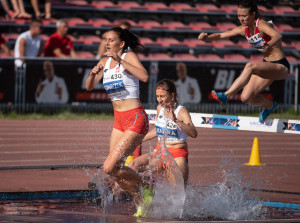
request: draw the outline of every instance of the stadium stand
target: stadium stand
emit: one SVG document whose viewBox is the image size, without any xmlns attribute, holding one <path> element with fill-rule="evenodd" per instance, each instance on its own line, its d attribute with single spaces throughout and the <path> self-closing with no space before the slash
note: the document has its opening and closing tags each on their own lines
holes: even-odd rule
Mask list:
<svg viewBox="0 0 300 223">
<path fill-rule="evenodd" d="M 75 49 L 84 58 L 89 58 L 96 55 L 102 34 L 110 28 L 117 25 L 122 21 L 128 21 L 132 26 L 132 30 L 140 39 L 145 46 L 144 57 L 153 59 L 166 58 L 194 59 L 207 60 L 218 60 L 234 58 L 242 60 L 256 59 L 256 51 L 250 48 L 248 43 L 243 37 L 211 43 L 207 43 L 197 40 L 197 36 L 201 32 L 211 33 L 231 29 L 239 24 L 236 14 L 237 5 L 232 5 L 232 1 L 211 1 L 205 0 L 200 3 L 196 1 L 184 1 L 176 0 L 172 1 L 132 0 L 113 1 L 101 0 L 52 0 L 52 13 L 53 17 L 49 20 L 43 20 L 43 31 L 42 38 L 44 43 L 55 28 L 55 22 L 61 18 L 66 18 L 69 23 L 69 35 L 74 43 Z M 284 1 L 275 1 L 274 6 L 268 1 L 262 1 L 259 7 L 267 20 L 272 20 L 283 37 L 283 43 L 285 54 L 293 60 L 299 61 L 300 55 L 299 33 L 300 29 L 300 1 Z M 0 23 L 0 28 L 9 48 L 13 49 L 16 38 L 21 32 L 27 29 L 29 21 L 24 19 L 6 20 L 3 10 L 1 10 Z M 33 13 L 30 2 L 26 0 L 26 11 Z"/>
</svg>

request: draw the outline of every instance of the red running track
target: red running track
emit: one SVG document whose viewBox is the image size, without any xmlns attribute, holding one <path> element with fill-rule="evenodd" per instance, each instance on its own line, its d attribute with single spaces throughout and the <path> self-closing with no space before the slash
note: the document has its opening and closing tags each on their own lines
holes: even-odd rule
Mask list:
<svg viewBox="0 0 300 223">
<path fill-rule="evenodd" d="M 247 182 L 252 182 L 251 189 L 263 191 L 260 196 L 266 200 L 294 203 L 300 203 L 300 135 L 277 133 L 270 133 L 198 128 L 198 138 L 189 140 L 189 146 L 190 182 L 204 188 L 210 184 L 222 181 L 221 170 L 226 169 L 231 170 L 238 166 L 243 180 Z M 0 121 L 0 167 L 15 166 L 83 164 L 102 164 L 108 152 L 110 132 L 114 121 L 27 121 Z M 74 169 L 34 169 L 12 170 L 0 170 L 0 192 L 12 192 L 64 190 L 86 190 L 88 183 L 91 179 L 87 175 L 85 169 L 78 168 Z M 254 136 L 259 138 L 261 160 L 267 166 L 244 166 L 243 164 L 249 161 Z M 143 154 L 155 145 L 155 140 L 143 144 Z M 90 173 L 96 170 L 91 168 Z"/>
</svg>

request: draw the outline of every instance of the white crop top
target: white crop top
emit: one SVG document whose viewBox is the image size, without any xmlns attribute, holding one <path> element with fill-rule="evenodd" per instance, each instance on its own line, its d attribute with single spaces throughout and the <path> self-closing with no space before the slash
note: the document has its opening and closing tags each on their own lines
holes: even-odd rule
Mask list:
<svg viewBox="0 0 300 223">
<path fill-rule="evenodd" d="M 185 142 L 187 139 L 187 134 L 174 122 L 170 119 L 165 118 L 164 112 L 164 108 L 162 107 L 156 121 L 155 127 L 156 125 L 156 132 L 159 140 L 164 137 L 165 130 L 166 131 L 166 137 L 165 141 L 168 142 Z M 181 105 L 179 105 L 174 112 L 176 119 L 180 110 L 183 106 Z"/>
<path fill-rule="evenodd" d="M 111 69 L 110 70 L 111 56 L 107 61 L 104 68 L 103 85 L 108 94 L 112 101 L 135 98 L 139 98 L 139 80 L 135 77 L 125 72 L 124 68 L 121 64 L 117 64 L 117 66 Z M 122 54 L 121 59 L 125 59 L 126 53 Z"/>
</svg>

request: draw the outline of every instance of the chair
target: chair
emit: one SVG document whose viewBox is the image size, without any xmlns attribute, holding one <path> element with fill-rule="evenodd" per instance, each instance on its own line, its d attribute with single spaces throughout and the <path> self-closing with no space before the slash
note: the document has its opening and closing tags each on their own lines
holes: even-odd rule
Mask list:
<svg viewBox="0 0 300 223">
<path fill-rule="evenodd" d="M 158 21 L 150 20 L 140 20 L 138 23 L 138 25 L 140 25 L 144 27 L 146 29 L 150 29 L 154 28 L 159 29 L 165 29 L 169 27 L 165 26 L 164 26 L 157 22 Z"/>
<path fill-rule="evenodd" d="M 120 23 L 124 22 L 128 22 L 131 26 L 133 28 L 143 28 L 143 26 L 138 24 L 132 20 L 128 19 L 116 19 L 115 21 L 114 19 L 113 25 L 115 26 L 119 26 L 120 24 Z"/>
<path fill-rule="evenodd" d="M 148 58 L 151 59 L 159 60 L 166 59 L 171 59 L 171 58 L 168 54 L 164 53 L 149 53 Z"/>
<path fill-rule="evenodd" d="M 199 40 L 196 38 L 187 38 L 183 40 L 183 42 L 186 46 L 191 47 L 213 47 L 213 46 L 212 42 L 206 42 Z"/>
<path fill-rule="evenodd" d="M 15 42 L 20 34 L 18 33 L 2 33 L 3 37 L 6 41 L 14 41 Z"/>
<path fill-rule="evenodd" d="M 214 26 L 213 26 L 206 22 L 191 22 L 189 25 L 190 28 L 196 30 L 215 30 L 218 29 Z"/>
<path fill-rule="evenodd" d="M 298 14 L 297 10 L 294 10 L 292 7 L 288 6 L 282 6 L 276 5 L 278 6 L 273 6 L 273 11 L 277 14 Z"/>
<path fill-rule="evenodd" d="M 240 40 L 238 41 L 238 45 L 243 48 L 247 48 L 251 47 L 249 43 L 245 38 L 244 40 Z"/>
<path fill-rule="evenodd" d="M 235 45 L 232 41 L 224 39 L 225 40 L 220 40 L 212 42 L 213 46 L 218 48 L 231 47 L 237 47 L 236 44 Z"/>
<path fill-rule="evenodd" d="M 77 6 L 81 7 L 90 6 L 89 3 L 84 0 L 71 0 L 73 1 L 68 1 L 68 5 L 73 6 Z"/>
<path fill-rule="evenodd" d="M 81 35 L 79 38 L 79 40 L 85 44 L 99 44 L 101 42 L 101 38 L 95 35 Z"/>
<path fill-rule="evenodd" d="M 186 60 L 197 60 L 197 59 L 194 55 L 186 53 L 182 53 L 180 54 L 175 54 L 173 58 L 175 59 Z"/>
<path fill-rule="evenodd" d="M 276 27 L 278 31 L 283 32 L 288 31 L 286 32 L 291 32 L 295 31 L 296 32 L 300 30 L 298 29 L 294 29 L 291 25 L 287 24 L 276 24 Z"/>
<path fill-rule="evenodd" d="M 201 12 L 222 12 L 224 11 L 213 4 L 196 4 L 196 9 Z"/>
<path fill-rule="evenodd" d="M 134 1 L 119 1 L 118 4 L 119 7 L 123 9 L 141 9 L 146 10 L 147 8 L 148 7 L 142 6 L 136 2 Z"/>
<path fill-rule="evenodd" d="M 162 10 L 173 11 L 173 9 L 168 7 L 168 6 L 161 2 L 145 2 L 144 6 L 149 10 Z"/>
<path fill-rule="evenodd" d="M 262 5 L 258 5 L 258 9 L 261 11 L 263 12 L 261 13 L 274 13 L 273 9 L 269 9 Z"/>
<path fill-rule="evenodd" d="M 112 27 L 114 26 L 111 22 L 106 19 L 102 18 L 93 18 L 89 19 L 87 23 L 90 25 L 98 27 Z"/>
<path fill-rule="evenodd" d="M 292 56 L 286 56 L 286 59 L 290 62 L 299 62 L 300 60 L 299 60 Z"/>
<path fill-rule="evenodd" d="M 119 6 L 114 4 L 112 1 L 95 0 L 94 0 L 93 0 L 91 4 L 93 6 L 96 8 L 119 8 Z"/>
<path fill-rule="evenodd" d="M 233 23 L 229 22 L 220 22 L 216 24 L 216 27 L 220 30 L 225 30 L 223 31 L 227 30 L 230 30 L 236 27 L 237 26 Z"/>
<path fill-rule="evenodd" d="M 67 35 L 68 38 L 74 43 L 82 43 L 81 40 L 77 39 L 73 36 L 71 35 Z"/>
<path fill-rule="evenodd" d="M 171 8 L 175 11 L 197 11 L 197 9 L 190 6 L 189 4 L 185 3 L 172 3 L 168 6 Z"/>
<path fill-rule="evenodd" d="M 189 29 L 189 27 L 185 26 L 182 22 L 176 21 L 165 21 L 164 23 L 163 21 L 163 26 L 167 26 L 169 30 L 170 29 Z"/>
<path fill-rule="evenodd" d="M 69 17 L 71 18 L 66 18 L 66 19 L 68 22 L 69 26 L 83 26 L 90 25 L 88 24 L 82 19 L 78 17 Z"/>
<path fill-rule="evenodd" d="M 255 61 L 262 62 L 263 60 L 263 55 L 261 54 L 252 54 L 254 55 L 250 55 L 250 60 Z"/>
<path fill-rule="evenodd" d="M 292 46 L 297 49 L 300 49 L 300 41 L 293 41 L 291 42 L 291 46 Z"/>
<path fill-rule="evenodd" d="M 94 56 L 91 52 L 87 51 L 77 51 L 76 54 L 77 54 L 79 58 L 86 59 L 90 59 L 88 58 L 94 59 L 95 58 L 95 54 Z"/>
<path fill-rule="evenodd" d="M 220 8 L 222 8 L 220 9 L 227 13 L 231 13 L 236 12 L 238 7 L 237 5 L 227 4 L 222 4 Z"/>
<path fill-rule="evenodd" d="M 249 61 L 249 59 L 244 56 L 240 54 L 225 54 L 224 56 L 224 60 L 233 61 Z"/>
<path fill-rule="evenodd" d="M 215 54 L 205 54 L 201 55 L 202 54 L 198 55 L 198 59 L 208 61 L 222 61 L 222 58 Z"/>
<path fill-rule="evenodd" d="M 147 46 L 160 46 L 160 44 L 153 41 L 151 39 L 147 37 L 140 37 L 139 39 L 142 45 Z"/>
<path fill-rule="evenodd" d="M 185 44 L 180 42 L 176 39 L 171 37 L 159 37 L 156 42 L 163 46 L 185 46 Z"/>
</svg>

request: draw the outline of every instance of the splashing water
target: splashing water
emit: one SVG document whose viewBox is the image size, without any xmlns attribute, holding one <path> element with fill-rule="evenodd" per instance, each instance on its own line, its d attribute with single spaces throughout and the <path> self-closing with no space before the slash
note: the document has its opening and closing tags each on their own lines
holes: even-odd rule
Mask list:
<svg viewBox="0 0 300 223">
<path fill-rule="evenodd" d="M 239 169 L 239 164 L 234 164 L 230 167 L 221 167 L 222 179 L 224 181 L 209 185 L 208 187 L 201 190 L 199 188 L 194 188 L 189 184 L 186 191 L 186 198 L 183 215 L 183 219 L 210 219 L 235 220 L 252 220 L 265 218 L 266 213 L 267 211 L 258 200 L 258 197 L 253 197 L 255 196 L 249 192 L 249 182 L 243 182 Z"/>
</svg>

